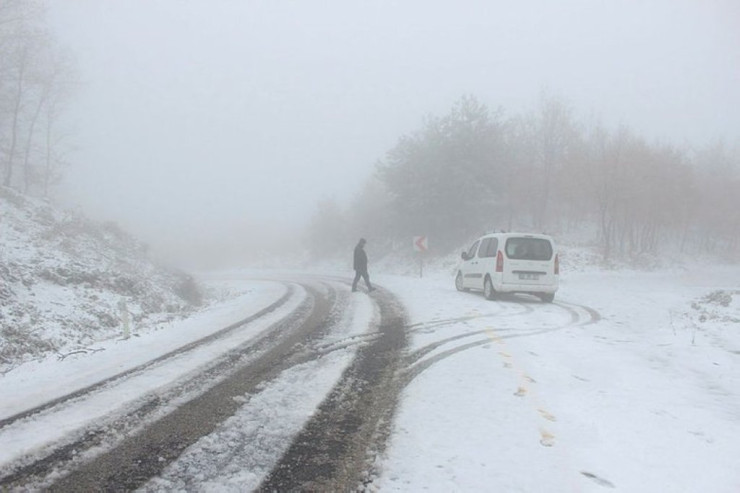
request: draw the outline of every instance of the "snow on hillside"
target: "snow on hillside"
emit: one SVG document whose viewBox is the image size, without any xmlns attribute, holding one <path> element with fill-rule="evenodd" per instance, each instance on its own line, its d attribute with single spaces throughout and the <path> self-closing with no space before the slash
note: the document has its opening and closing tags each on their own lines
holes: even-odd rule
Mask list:
<svg viewBox="0 0 740 493">
<path fill-rule="evenodd" d="M 147 259 L 147 248 L 112 224 L 97 224 L 71 213 L 58 211 L 44 201 L 27 197 L 5 187 L 0 187 L 0 372 L 5 372 L 25 361 L 54 352 L 62 357 L 70 352 L 87 350 L 95 342 L 124 334 L 124 313 L 128 313 L 129 327 L 147 325 L 187 315 L 201 301 L 198 287 L 188 275 L 160 267 Z"/>
</svg>

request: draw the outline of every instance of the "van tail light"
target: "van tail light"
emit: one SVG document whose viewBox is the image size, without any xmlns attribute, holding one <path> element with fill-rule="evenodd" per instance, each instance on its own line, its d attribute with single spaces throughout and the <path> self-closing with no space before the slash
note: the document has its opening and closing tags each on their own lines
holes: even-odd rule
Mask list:
<svg viewBox="0 0 740 493">
<path fill-rule="evenodd" d="M 555 275 L 559 275 L 559 258 L 558 254 L 555 255 L 554 264 L 554 273 Z"/>
<path fill-rule="evenodd" d="M 499 250 L 497 254 L 496 265 L 496 272 L 503 272 L 504 264 L 504 260 L 502 251 Z"/>
</svg>

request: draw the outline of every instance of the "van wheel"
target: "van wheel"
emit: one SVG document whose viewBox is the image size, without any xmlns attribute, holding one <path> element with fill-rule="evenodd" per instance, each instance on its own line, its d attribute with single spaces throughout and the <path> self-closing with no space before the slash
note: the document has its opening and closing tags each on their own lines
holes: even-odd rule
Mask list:
<svg viewBox="0 0 740 493">
<path fill-rule="evenodd" d="M 455 279 L 455 286 L 458 291 L 468 291 L 468 289 L 464 288 L 463 285 L 463 277 L 461 272 L 458 272 L 458 273 Z"/>
<path fill-rule="evenodd" d="M 494 300 L 496 297 L 496 293 L 492 285 L 492 281 L 491 281 L 490 277 L 486 276 L 484 283 L 484 295 L 487 300 Z"/>
<path fill-rule="evenodd" d="M 548 303 L 552 303 L 554 299 L 554 293 L 544 293 L 539 296 L 543 302 Z"/>
</svg>

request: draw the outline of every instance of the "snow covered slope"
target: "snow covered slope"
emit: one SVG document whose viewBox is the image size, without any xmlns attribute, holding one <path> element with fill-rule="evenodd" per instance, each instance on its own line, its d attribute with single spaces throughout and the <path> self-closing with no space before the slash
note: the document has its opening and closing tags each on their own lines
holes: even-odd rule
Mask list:
<svg viewBox="0 0 740 493">
<path fill-rule="evenodd" d="M 201 301 L 198 288 L 189 276 L 156 265 L 147 257 L 147 248 L 111 224 L 96 224 L 77 215 L 56 210 L 44 201 L 27 197 L 9 188 L 0 187 L 0 372 L 4 372 L 24 361 L 53 352 L 63 355 L 71 351 L 82 350 L 93 342 L 124 334 L 124 311 L 128 313 L 131 325 L 143 325 L 182 316 Z"/>
</svg>

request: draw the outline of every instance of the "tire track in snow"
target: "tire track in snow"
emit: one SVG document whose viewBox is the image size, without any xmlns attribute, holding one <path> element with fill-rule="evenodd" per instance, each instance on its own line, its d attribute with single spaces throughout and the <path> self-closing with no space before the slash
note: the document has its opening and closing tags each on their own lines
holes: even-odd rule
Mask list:
<svg viewBox="0 0 740 493">
<path fill-rule="evenodd" d="M 214 389 L 223 389 L 233 377 L 232 373 L 243 374 L 252 371 L 259 375 L 268 365 L 264 362 L 277 353 L 283 354 L 297 343 L 297 327 L 307 327 L 307 321 L 326 315 L 326 310 L 335 303 L 334 293 L 322 294 L 321 310 L 313 310 L 316 289 L 306 287 L 309 295 L 291 312 L 258 335 L 224 355 L 202 373 L 192 375 L 164 393 L 156 393 L 144 399 L 133 409 L 127 410 L 112 422 L 108 420 L 95 424 L 65 445 L 48 448 L 44 457 L 24 459 L 17 465 L 2 471 L 9 473 L 0 478 L 0 489 L 35 484 L 40 488 L 49 486 L 50 477 L 58 476 L 72 469 L 104 467 L 106 457 L 118 454 L 122 465 L 126 457 L 121 458 L 119 450 L 126 449 L 124 444 L 139 441 L 145 444 L 150 437 L 141 438 L 144 431 L 150 430 L 152 421 L 169 419 L 171 408 L 179 404 L 173 415 L 194 401 L 203 400 L 203 395 L 213 395 Z M 295 292 L 295 288 L 291 285 L 284 298 L 248 319 L 252 321 L 276 309 L 287 301 Z M 108 484 L 109 488 L 120 489 L 128 481 L 132 484 L 137 484 L 146 479 L 138 472 L 129 470 L 130 476 L 121 481 Z M 221 411 L 229 408 L 228 404 L 211 411 L 203 421 L 209 423 L 221 416 Z M 74 483 L 70 484 L 67 479 L 63 479 L 51 489 L 78 490 Z M 101 481 L 90 474 L 83 480 L 79 471 L 73 471 L 71 475 L 76 481 Z M 242 321 L 214 334 L 223 336 L 247 322 Z M 140 462 L 144 464 L 157 447 L 141 454 Z M 103 452 L 103 456 L 91 459 L 98 465 L 83 464 L 90 456 Z M 210 336 L 195 342 L 204 343 L 215 338 Z M 164 362 L 168 356 L 174 357 L 172 352 L 157 359 Z M 120 465 L 115 465 L 107 474 L 113 474 Z M 277 361 L 283 361 L 286 365 L 289 360 L 278 356 Z M 95 488 L 91 482 L 91 490 L 101 489 L 100 484 Z M 191 417 L 186 422 L 191 424 L 195 422 Z M 181 437 L 187 437 L 189 433 L 182 433 Z M 192 430 L 201 429 L 193 425 Z"/>
<path fill-rule="evenodd" d="M 259 491 L 352 491 L 372 480 L 374 459 L 383 451 L 390 432 L 390 426 L 401 389 L 398 384 L 398 373 L 402 365 L 402 355 L 407 345 L 405 311 L 398 301 L 386 290 L 378 288 L 371 297 L 377 302 L 380 311 L 379 336 L 362 347 L 335 387 L 290 446 L 278 464 L 259 487 Z"/>
<path fill-rule="evenodd" d="M 17 421 L 27 418 L 60 405 L 68 401 L 79 398 L 136 374 L 143 372 L 156 365 L 192 350 L 203 345 L 228 335 L 246 325 L 276 310 L 283 305 L 295 294 L 294 286 L 289 286 L 285 294 L 275 302 L 254 314 L 207 336 L 197 340 L 142 364 L 124 371 L 88 386 L 56 398 L 47 402 L 0 420 L 0 429 L 10 425 Z"/>
<path fill-rule="evenodd" d="M 489 329 L 481 329 L 446 338 L 429 344 L 408 355 L 405 359 L 406 369 L 404 381 L 404 387 L 425 370 L 449 357 L 470 349 L 489 344 L 492 340 L 488 337 Z M 570 319 L 567 323 L 554 327 L 539 329 L 523 330 L 512 327 L 495 328 L 497 333 L 506 332 L 508 333 L 497 337 L 501 339 L 509 339 L 534 336 L 562 330 L 573 327 L 581 327 L 595 323 L 601 320 L 600 314 L 594 309 L 581 305 L 560 302 L 550 305 L 560 307 L 570 315 Z M 445 345 L 480 335 L 486 335 L 486 338 L 453 347 L 428 358 L 423 359 L 429 354 Z M 476 319 L 490 318 L 492 314 L 455 318 L 450 321 L 466 321 Z M 531 306 L 525 313 L 532 312 Z M 585 315 L 576 309 L 582 310 Z"/>
<path fill-rule="evenodd" d="M 599 322 L 602 318 L 597 311 L 589 307 L 570 303 L 558 302 L 551 305 L 559 307 L 569 315 L 569 319 L 566 323 L 553 327 L 529 330 L 521 330 L 514 327 L 495 328 L 490 326 L 484 329 L 460 334 L 433 342 L 413 352 L 405 358 L 406 370 L 402 376 L 401 386 L 405 387 L 423 372 L 439 362 L 468 350 L 495 343 L 505 348 L 506 339 L 536 336 L 575 327 L 582 327 Z M 558 419 L 548 411 L 534 390 L 535 380 L 516 364 L 512 357 L 504 349 L 497 353 L 502 357 L 504 368 L 517 372 L 518 386 L 515 396 L 528 399 L 542 423 L 539 427 L 540 444 L 545 447 L 555 446 L 556 435 L 550 431 L 549 425 Z M 485 334 L 485 338 L 454 346 L 430 357 L 426 356 L 444 346 L 456 343 L 463 340 Z M 465 321 L 475 319 L 488 319 L 490 315 L 463 317 L 450 320 Z M 529 313 L 534 310 L 524 312 Z"/>
</svg>

